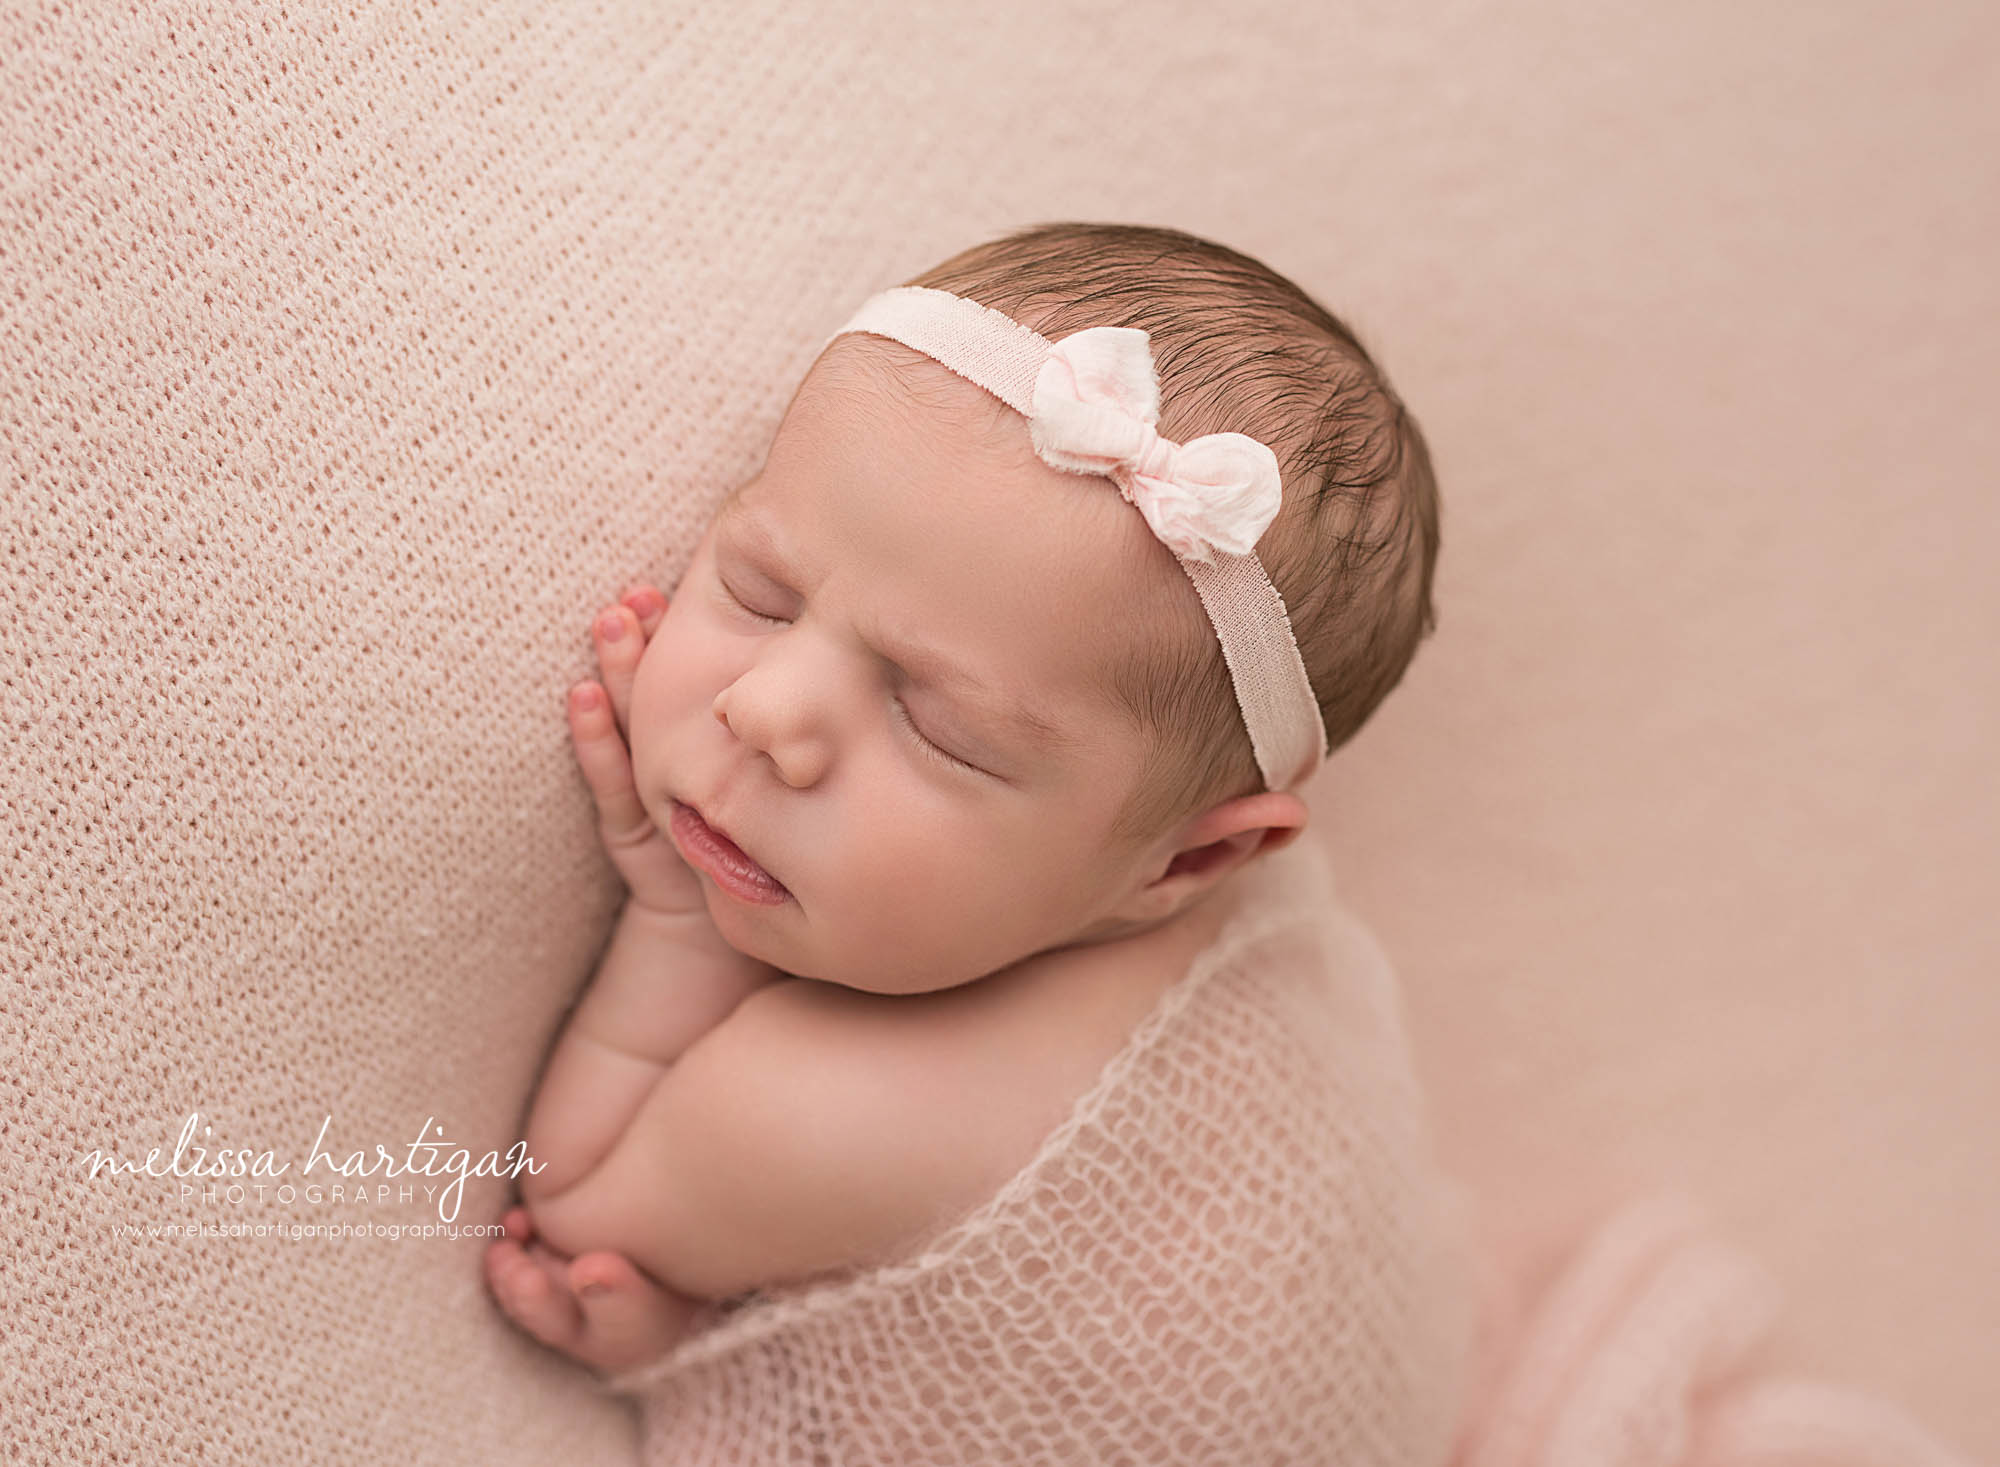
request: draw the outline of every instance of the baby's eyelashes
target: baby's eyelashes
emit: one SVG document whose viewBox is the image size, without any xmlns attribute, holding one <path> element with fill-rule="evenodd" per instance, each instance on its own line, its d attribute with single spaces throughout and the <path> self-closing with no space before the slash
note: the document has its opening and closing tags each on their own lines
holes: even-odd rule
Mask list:
<svg viewBox="0 0 2000 1467">
<path fill-rule="evenodd" d="M 727 583 L 719 581 L 725 596 L 739 610 L 750 617 L 767 624 L 782 624 L 786 619 L 752 606 Z"/>
</svg>

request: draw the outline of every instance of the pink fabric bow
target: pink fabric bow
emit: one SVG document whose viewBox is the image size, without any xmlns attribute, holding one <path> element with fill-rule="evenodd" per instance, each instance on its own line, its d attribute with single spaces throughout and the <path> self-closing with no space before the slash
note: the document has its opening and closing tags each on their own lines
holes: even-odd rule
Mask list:
<svg viewBox="0 0 2000 1467">
<path fill-rule="evenodd" d="M 1180 558 L 1211 564 L 1215 552 L 1249 555 L 1280 507 L 1281 481 L 1275 453 L 1260 440 L 1238 433 L 1216 433 L 1177 444 L 1156 432 L 1160 393 L 1146 331 L 1132 328 L 1096 327 L 1075 332 L 1052 346 L 1035 382 L 1030 419 L 1031 438 L 1039 456 L 1055 468 L 1112 477 L 1123 497 L 1141 511 L 1155 535 Z"/>
</svg>

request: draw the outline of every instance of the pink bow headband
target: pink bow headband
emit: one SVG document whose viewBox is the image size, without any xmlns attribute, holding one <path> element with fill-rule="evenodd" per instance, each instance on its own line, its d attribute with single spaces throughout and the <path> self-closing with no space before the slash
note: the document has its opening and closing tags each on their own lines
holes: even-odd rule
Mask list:
<svg viewBox="0 0 2000 1467">
<path fill-rule="evenodd" d="M 1325 731 L 1282 599 L 1254 554 L 1254 546 L 1280 508 L 1281 484 L 1276 456 L 1265 443 L 1239 433 L 1216 433 L 1177 444 L 1158 435 L 1159 388 L 1145 330 L 1091 327 L 1053 343 L 1006 315 L 950 293 L 923 287 L 896 287 L 870 297 L 838 332 L 881 335 L 922 352 L 1027 417 L 1034 448 L 1054 468 L 1111 479 L 1189 574 L 1219 641 L 1266 789 L 1288 789 L 1314 773 L 1324 753 Z"/>
</svg>

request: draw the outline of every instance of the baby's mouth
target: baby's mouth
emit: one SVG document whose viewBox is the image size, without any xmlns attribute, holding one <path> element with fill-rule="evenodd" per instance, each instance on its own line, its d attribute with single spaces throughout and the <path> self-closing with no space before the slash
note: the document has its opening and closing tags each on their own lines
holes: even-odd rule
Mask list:
<svg viewBox="0 0 2000 1467">
<path fill-rule="evenodd" d="M 717 888 L 742 901 L 762 905 L 777 905 L 792 899 L 788 889 L 732 841 L 727 835 L 711 826 L 694 808 L 677 800 L 672 803 L 668 835 L 687 862 L 715 882 Z"/>
</svg>

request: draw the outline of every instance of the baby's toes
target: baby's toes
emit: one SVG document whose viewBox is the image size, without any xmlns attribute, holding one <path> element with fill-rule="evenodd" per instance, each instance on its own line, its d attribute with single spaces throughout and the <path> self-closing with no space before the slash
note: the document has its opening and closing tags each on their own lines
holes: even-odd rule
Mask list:
<svg viewBox="0 0 2000 1467">
<path fill-rule="evenodd" d="M 489 1244 L 484 1254 L 483 1261 L 485 1276 L 490 1288 L 496 1285 L 503 1279 L 510 1276 L 516 1260 L 525 1257 L 525 1251 L 520 1242 L 512 1237 L 504 1237 Z"/>
<path fill-rule="evenodd" d="M 489 1246 L 485 1260 L 488 1285 L 503 1310 L 516 1325 L 549 1347 L 570 1352 L 581 1325 L 581 1318 L 574 1299 L 553 1283 L 547 1269 L 510 1238 Z"/>
<path fill-rule="evenodd" d="M 622 1290 L 629 1291 L 651 1283 L 623 1254 L 610 1251 L 596 1251 L 575 1256 L 567 1265 L 567 1278 L 577 1296 L 598 1295 Z"/>
<path fill-rule="evenodd" d="M 578 1353 L 592 1360 L 603 1372 L 614 1373 L 640 1365 L 667 1353 L 685 1334 L 697 1302 L 665 1289 L 644 1275 L 621 1254 L 599 1252 L 580 1256 L 570 1264 L 569 1279 L 583 1313 L 583 1336 Z"/>
</svg>

